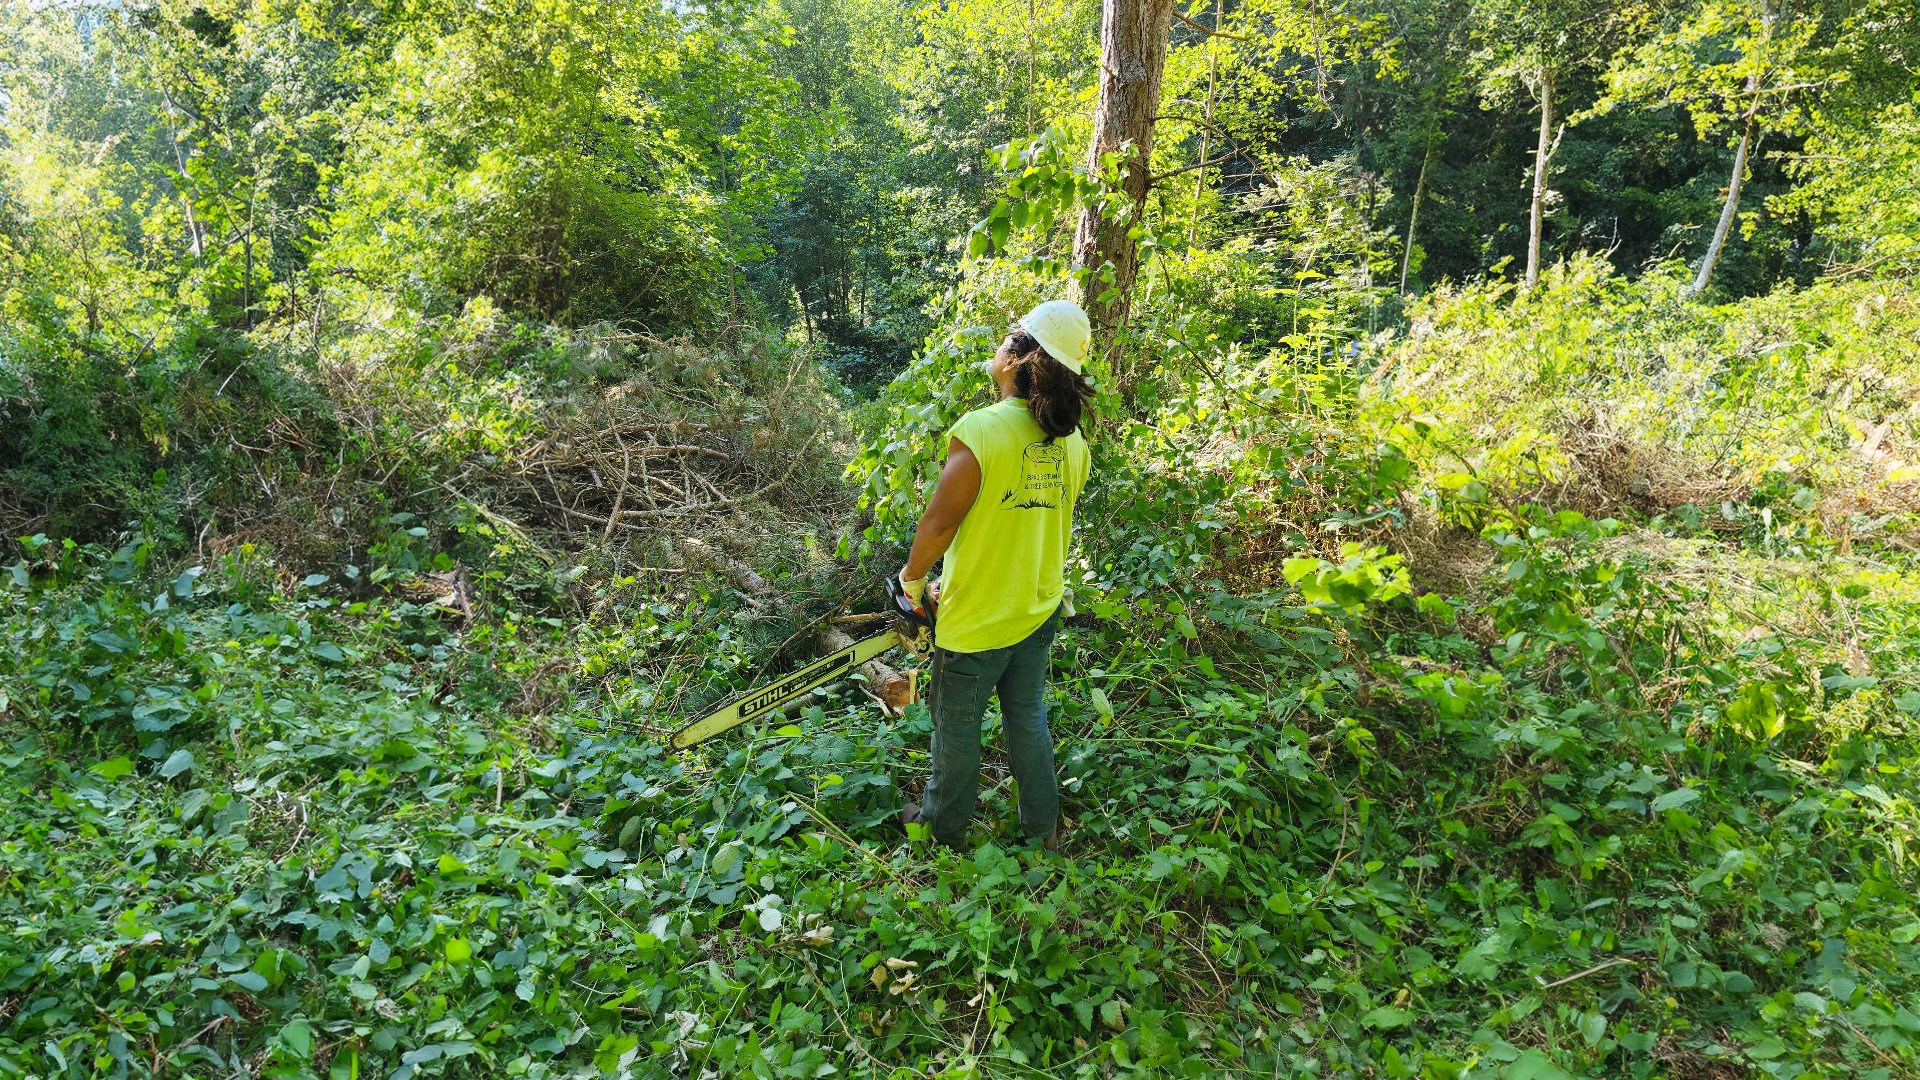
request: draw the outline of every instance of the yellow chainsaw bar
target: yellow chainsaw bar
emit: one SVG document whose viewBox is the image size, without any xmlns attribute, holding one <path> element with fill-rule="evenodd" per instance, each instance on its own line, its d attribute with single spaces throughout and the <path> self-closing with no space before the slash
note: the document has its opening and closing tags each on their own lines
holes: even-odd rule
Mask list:
<svg viewBox="0 0 1920 1080">
<path fill-rule="evenodd" d="M 670 748 L 683 750 L 771 712 L 828 681 L 845 675 L 897 645 L 907 644 L 901 634 L 891 628 L 863 639 L 762 686 L 737 695 L 709 714 L 682 727 L 670 738 Z"/>
</svg>

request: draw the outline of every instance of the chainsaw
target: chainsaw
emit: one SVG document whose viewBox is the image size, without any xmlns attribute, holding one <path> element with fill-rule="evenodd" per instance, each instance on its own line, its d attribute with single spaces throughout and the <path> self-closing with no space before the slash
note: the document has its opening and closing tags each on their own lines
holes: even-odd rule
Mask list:
<svg viewBox="0 0 1920 1080">
<path fill-rule="evenodd" d="M 917 607 L 906 595 L 894 574 L 887 577 L 888 611 L 872 617 L 885 620 L 887 628 L 765 684 L 734 696 L 706 715 L 683 726 L 672 735 L 668 744 L 673 751 L 683 750 L 773 712 L 819 686 L 844 675 L 898 646 L 921 658 L 932 650 L 938 603 L 935 589 L 930 585 L 921 607 Z"/>
</svg>

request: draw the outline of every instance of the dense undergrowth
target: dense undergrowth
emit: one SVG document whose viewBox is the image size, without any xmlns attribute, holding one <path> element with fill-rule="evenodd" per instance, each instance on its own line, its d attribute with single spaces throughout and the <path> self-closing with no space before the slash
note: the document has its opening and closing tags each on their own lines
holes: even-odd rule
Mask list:
<svg viewBox="0 0 1920 1080">
<path fill-rule="evenodd" d="M 1147 198 L 1122 195 L 1122 153 L 1085 167 L 1101 54 L 1098 4 L 839 0 L 649 5 L 573 0 L 471 4 L 172 0 L 0 6 L 0 1077 L 1199 1076 L 1904 1080 L 1919 1075 L 1920 356 L 1912 4 L 1790 5 L 1214 4 L 1171 23 Z M 1057 854 L 1011 842 L 1012 779 L 993 754 L 970 852 L 910 845 L 894 821 L 926 773 L 927 712 L 886 715 L 847 682 L 678 758 L 661 750 L 673 726 L 804 655 L 822 618 L 871 608 L 923 504 L 951 422 L 988 391 L 978 363 L 1020 311 L 1077 287 L 1075 233 L 1088 207 L 1123 216 L 1141 270 L 1099 338 L 1094 454 L 1052 690 L 1069 832 Z M 1550 265 L 1511 286 L 1532 231 Z"/>
<path fill-rule="evenodd" d="M 471 508 L 395 524 L 399 540 L 362 554 L 241 544 L 198 560 L 137 540 L 114 548 L 29 540 L 0 592 L 7 798 L 0 852 L 0 1072 L 9 1075 L 851 1075 L 1908 1076 L 1920 1071 L 1915 851 L 1920 579 L 1895 530 L 1834 532 L 1832 499 L 1900 488 L 1852 468 L 1840 420 L 1809 431 L 1792 487 L 1760 459 L 1739 458 L 1707 501 L 1659 501 L 1597 481 L 1579 453 L 1539 454 L 1563 472 L 1499 472 L 1507 444 L 1464 422 L 1500 423 L 1492 380 L 1410 378 L 1433 340 L 1515 341 L 1488 363 L 1538 364 L 1526 386 L 1565 378 L 1565 399 L 1632 405 L 1620 381 L 1559 374 L 1557 354 L 1515 330 L 1590 287 L 1664 322 L 1713 324 L 1659 291 L 1567 277 L 1525 308 L 1486 309 L 1472 293 L 1432 306 L 1428 336 L 1335 364 L 1278 347 L 1264 360 L 1158 384 L 1149 420 L 1108 423 L 1084 514 L 1079 609 L 1058 655 L 1055 717 L 1072 835 L 1061 855 L 1012 844 L 1009 779 L 994 759 L 971 854 L 909 846 L 890 821 L 925 769 L 926 712 L 890 719 L 842 687 L 785 721 L 670 758 L 658 738 L 675 717 L 746 681 L 779 641 L 827 609 L 863 600 L 826 527 L 759 495 L 739 504 L 765 536 L 666 564 L 618 565 L 566 544 L 560 516 L 523 545 Z M 1671 422 L 1708 433 L 1762 405 L 1799 416 L 1837 391 L 1825 375 L 1775 366 L 1764 403 L 1725 365 Z M 475 587 L 466 613 L 440 599 L 452 567 L 497 584 L 548 557 L 564 564 L 510 587 Z M 1821 312 L 1833 328 L 1908 303 L 1896 286 L 1882 307 L 1840 290 Z M 741 594 L 734 556 L 774 580 L 776 596 Z M 1577 511 L 1547 502 L 1569 476 L 1593 485 Z M 1639 451 L 1686 468 L 1696 444 L 1678 440 Z M 700 391 L 656 375 L 650 409 Z M 896 528 L 905 500 L 876 506 L 876 543 Z M 1580 429 L 1572 403 L 1538 423 L 1555 435 Z M 746 496 L 764 485 L 745 472 L 716 479 Z M 737 407 L 783 385 L 755 379 Z"/>
</svg>

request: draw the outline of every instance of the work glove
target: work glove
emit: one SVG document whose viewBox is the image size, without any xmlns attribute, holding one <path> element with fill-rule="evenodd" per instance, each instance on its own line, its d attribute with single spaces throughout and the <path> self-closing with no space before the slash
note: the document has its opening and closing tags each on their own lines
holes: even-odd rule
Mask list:
<svg viewBox="0 0 1920 1080">
<path fill-rule="evenodd" d="M 919 578 L 909 579 L 905 577 L 904 567 L 898 576 L 903 595 L 916 607 L 923 607 L 923 601 L 927 586 L 927 576 L 923 575 Z"/>
<path fill-rule="evenodd" d="M 921 657 L 926 656 L 933 646 L 933 624 L 937 602 L 937 590 L 929 587 L 926 577 L 908 580 L 896 574 L 887 580 L 887 591 L 902 637 L 910 651 Z"/>
</svg>

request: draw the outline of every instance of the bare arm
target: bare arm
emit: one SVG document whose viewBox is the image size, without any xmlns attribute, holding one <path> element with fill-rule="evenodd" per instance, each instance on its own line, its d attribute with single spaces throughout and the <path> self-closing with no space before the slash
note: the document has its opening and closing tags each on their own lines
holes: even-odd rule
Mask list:
<svg viewBox="0 0 1920 1080">
<path fill-rule="evenodd" d="M 910 581 L 925 577 L 948 549 L 962 522 L 976 500 L 981 482 L 980 466 L 973 452 L 959 439 L 950 439 L 948 457 L 932 498 L 918 525 L 907 562 L 901 573 L 902 579 Z"/>
</svg>

